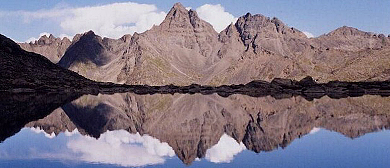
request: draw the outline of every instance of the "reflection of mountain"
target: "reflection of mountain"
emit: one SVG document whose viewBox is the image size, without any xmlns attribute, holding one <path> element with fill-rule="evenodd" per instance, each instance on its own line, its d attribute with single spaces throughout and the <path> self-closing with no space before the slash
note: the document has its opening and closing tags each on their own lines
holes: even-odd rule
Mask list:
<svg viewBox="0 0 390 168">
<path fill-rule="evenodd" d="M 5 93 L 1 93 L 0 96 L 0 142 L 11 136 L 16 133 L 27 123 L 34 120 L 37 120 L 46 116 L 54 110 L 60 106 L 79 97 L 81 95 L 72 95 L 68 93 L 62 93 L 40 94 L 24 94 L 12 95 Z M 50 118 L 45 120 L 44 125 L 47 126 L 52 122 L 58 124 L 59 123 L 63 124 L 62 122 L 58 122 L 52 121 Z M 58 119 L 58 117 L 53 117 L 53 119 Z M 43 129 L 48 130 L 46 127 Z M 64 129 L 60 130 L 64 132 Z M 53 112 L 53 114 L 57 112 Z"/>
<path fill-rule="evenodd" d="M 327 97 L 312 101 L 308 101 L 300 97 L 296 97 L 278 100 L 271 97 L 256 98 L 240 95 L 234 95 L 224 98 L 217 95 L 183 95 L 179 94 L 171 95 L 138 95 L 125 93 L 112 95 L 84 96 L 62 107 L 63 111 L 59 109 L 43 119 L 29 123 L 28 127 L 41 127 L 49 133 L 55 133 L 76 128 L 83 134 L 87 134 L 97 138 L 103 133 L 109 130 L 123 129 L 133 133 L 147 134 L 169 144 L 184 163 L 189 164 L 197 158 L 205 157 L 207 150 L 217 143 L 223 134 L 233 137 L 237 142 L 243 142 L 246 148 L 256 152 L 269 151 L 281 147 L 285 147 L 295 139 L 306 135 L 315 127 L 321 127 L 339 132 L 349 137 L 354 138 L 371 132 L 390 127 L 390 97 L 367 96 L 334 100 Z"/>
</svg>

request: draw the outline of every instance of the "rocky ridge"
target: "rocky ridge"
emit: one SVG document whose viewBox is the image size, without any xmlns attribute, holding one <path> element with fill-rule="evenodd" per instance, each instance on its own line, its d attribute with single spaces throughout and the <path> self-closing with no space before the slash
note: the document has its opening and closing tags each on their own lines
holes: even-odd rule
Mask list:
<svg viewBox="0 0 390 168">
<path fill-rule="evenodd" d="M 65 53 L 65 52 L 72 43 L 67 37 L 62 38 L 57 38 L 50 34 L 48 38 L 46 35 L 41 36 L 39 39 L 34 42 L 24 43 L 20 43 L 21 48 L 27 51 L 34 52 L 38 54 L 42 55 L 49 59 L 51 62 L 55 63 L 59 62 L 59 61 Z"/>
</svg>

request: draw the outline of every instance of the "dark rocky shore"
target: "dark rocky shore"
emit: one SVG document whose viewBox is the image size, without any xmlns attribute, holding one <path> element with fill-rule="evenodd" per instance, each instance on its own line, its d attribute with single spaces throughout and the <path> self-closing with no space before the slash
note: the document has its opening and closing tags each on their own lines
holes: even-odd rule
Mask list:
<svg viewBox="0 0 390 168">
<path fill-rule="evenodd" d="M 203 86 L 195 84 L 187 86 L 176 86 L 172 85 L 162 86 L 142 86 L 138 85 L 128 86 L 119 86 L 119 88 L 113 90 L 123 90 L 133 92 L 139 94 L 175 94 L 173 93 L 192 94 L 198 93 L 205 94 L 211 94 L 216 93 L 222 97 L 226 97 L 233 94 L 242 94 L 254 97 L 272 96 L 276 98 L 286 98 L 294 96 L 302 96 L 309 100 L 316 98 L 320 98 L 326 95 L 332 98 L 337 98 L 361 96 L 367 94 L 385 96 L 390 96 L 390 81 L 376 82 L 348 82 L 334 81 L 326 83 L 316 83 L 311 77 L 307 77 L 299 81 L 277 78 L 270 82 L 260 81 L 253 81 L 247 84 L 237 85 L 225 85 L 216 87 L 208 86 Z M 103 88 L 100 85 L 100 91 L 104 93 L 109 93 L 113 91 L 109 88 L 111 87 Z M 116 88 L 115 86 L 110 88 Z"/>
</svg>

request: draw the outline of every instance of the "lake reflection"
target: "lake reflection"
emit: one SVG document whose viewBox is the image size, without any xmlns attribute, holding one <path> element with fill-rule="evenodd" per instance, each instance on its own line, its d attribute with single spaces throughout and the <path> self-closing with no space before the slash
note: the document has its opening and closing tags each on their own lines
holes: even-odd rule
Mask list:
<svg viewBox="0 0 390 168">
<path fill-rule="evenodd" d="M 216 95 L 184 94 L 164 95 L 138 95 L 131 93 L 119 93 L 111 95 L 85 95 L 75 99 L 75 95 L 26 96 L 26 98 L 10 97 L 8 103 L 2 103 L 0 134 L 3 141 L 0 145 L 0 167 L 17 167 L 23 163 L 31 165 L 40 163 L 52 167 L 77 167 L 100 166 L 104 167 L 121 166 L 160 166 L 175 167 L 189 165 L 199 167 L 220 166 L 309 167 L 386 167 L 390 162 L 390 132 L 382 130 L 390 128 L 390 98 L 370 95 L 338 99 L 326 97 L 309 101 L 301 97 L 294 97 L 283 99 L 276 99 L 272 97 L 251 97 L 243 95 L 232 95 L 226 98 Z"/>
</svg>

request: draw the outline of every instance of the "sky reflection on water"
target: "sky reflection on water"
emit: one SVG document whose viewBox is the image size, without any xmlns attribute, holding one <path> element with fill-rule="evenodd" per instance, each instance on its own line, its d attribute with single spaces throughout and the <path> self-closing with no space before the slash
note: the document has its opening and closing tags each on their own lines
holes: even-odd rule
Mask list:
<svg viewBox="0 0 390 168">
<path fill-rule="evenodd" d="M 166 143 L 162 143 L 157 139 L 147 135 L 131 134 L 124 130 L 110 131 L 105 133 L 98 139 L 91 137 L 82 135 L 76 130 L 72 132 L 62 133 L 55 137 L 46 136 L 48 134 L 29 128 L 24 128 L 19 133 L 0 144 L 0 167 L 15 166 L 22 165 L 25 163 L 33 167 L 42 163 L 49 167 L 84 167 L 87 165 L 91 166 L 114 167 L 155 166 L 169 167 L 171 166 L 178 167 L 185 166 L 175 155 L 173 149 Z M 207 166 L 216 167 L 220 166 L 227 167 L 245 166 L 254 167 L 260 166 L 265 167 L 385 167 L 390 164 L 390 132 L 389 130 L 374 133 L 370 133 L 355 139 L 351 139 L 338 133 L 322 129 L 315 129 L 316 131 L 292 142 L 289 146 L 284 149 L 280 148 L 270 152 L 262 152 L 258 154 L 247 150 L 242 143 L 238 143 L 228 135 L 224 134 L 216 145 L 207 150 L 206 157 L 201 159 L 197 159 L 190 166 L 199 167 Z"/>
</svg>

